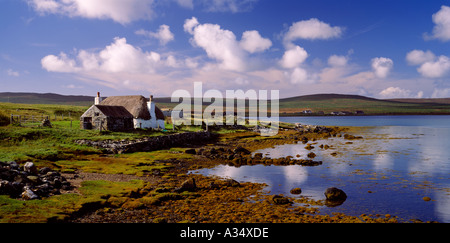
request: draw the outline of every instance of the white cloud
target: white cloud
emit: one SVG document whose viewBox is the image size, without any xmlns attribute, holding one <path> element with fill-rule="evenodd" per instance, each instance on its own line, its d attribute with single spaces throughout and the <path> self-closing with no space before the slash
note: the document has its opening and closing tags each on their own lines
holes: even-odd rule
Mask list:
<svg viewBox="0 0 450 243">
<path fill-rule="evenodd" d="M 410 65 L 421 66 L 417 70 L 423 77 L 430 78 L 441 78 L 447 75 L 450 71 L 450 58 L 443 55 L 438 57 L 430 51 L 414 50 L 407 54 L 406 59 Z"/>
<path fill-rule="evenodd" d="M 432 98 L 450 98 L 450 88 L 445 88 L 447 89 L 435 89 L 431 97 Z"/>
<path fill-rule="evenodd" d="M 199 25 L 199 21 L 194 17 L 190 18 L 192 19 L 186 19 L 184 25 L 183 24 L 184 30 L 184 31 L 190 33 L 188 34 L 194 35 L 194 28 L 198 26 Z"/>
<path fill-rule="evenodd" d="M 425 34 L 425 39 L 438 39 L 442 41 L 449 41 L 450 39 L 450 7 L 446 6 L 442 6 L 440 10 L 432 16 L 432 19 L 435 25 L 433 31 L 432 35 Z"/>
<path fill-rule="evenodd" d="M 397 87 L 390 87 L 384 90 L 379 93 L 379 96 L 384 99 L 401 98 L 421 98 L 423 97 L 423 93 L 424 92 L 420 91 L 416 94 L 413 94 L 412 91 L 404 89 Z"/>
<path fill-rule="evenodd" d="M 272 44 L 271 40 L 261 37 L 261 36 L 258 31 L 252 30 L 254 31 L 247 31 L 243 33 L 242 38 L 240 42 L 240 45 L 242 48 L 250 53 L 262 52 L 268 49 L 272 46 Z"/>
<path fill-rule="evenodd" d="M 341 67 L 346 66 L 348 61 L 348 57 L 344 56 L 343 56 L 331 55 L 328 60 L 328 64 L 333 67 Z"/>
<path fill-rule="evenodd" d="M 422 74 L 422 76 L 429 78 L 440 78 L 445 76 L 449 73 L 450 69 L 450 59 L 446 56 L 440 56 L 437 60 L 431 61 L 426 62 L 423 64 L 418 68 L 418 72 Z"/>
<path fill-rule="evenodd" d="M 407 62 L 411 65 L 421 65 L 427 62 L 434 61 L 436 57 L 432 52 L 428 50 L 428 51 L 425 52 L 421 50 L 414 50 L 410 52 L 409 52 L 406 57 Z"/>
<path fill-rule="evenodd" d="M 288 44 L 295 40 L 300 39 L 307 39 L 311 40 L 320 39 L 328 39 L 337 38 L 341 36 L 343 32 L 343 28 L 339 27 L 333 27 L 326 23 L 319 20 L 315 18 L 311 18 L 310 20 L 306 20 L 297 22 L 293 24 L 290 27 L 287 33 L 285 34 L 284 39 L 285 43 Z"/>
<path fill-rule="evenodd" d="M 18 77 L 20 76 L 19 72 L 15 71 L 11 69 L 7 69 L 9 70 L 6 70 L 7 75 L 10 76 L 14 77 Z"/>
<path fill-rule="evenodd" d="M 188 9 L 193 9 L 194 7 L 194 5 L 193 0 L 176 0 L 177 3 L 181 6 Z"/>
<path fill-rule="evenodd" d="M 156 67 L 162 63 L 160 54 L 153 52 L 145 52 L 140 49 L 128 44 L 125 38 L 115 38 L 113 43 L 105 47 L 104 49 L 97 53 L 90 52 L 83 50 L 79 52 L 76 60 L 70 58 L 64 53 L 62 53 L 58 56 L 51 55 L 44 57 L 41 61 L 42 67 L 48 71 L 53 72 L 63 72 L 67 73 L 82 72 L 96 71 L 112 73 L 124 72 L 131 73 L 152 73 Z M 174 63 L 169 60 L 168 63 Z"/>
<path fill-rule="evenodd" d="M 143 29 L 141 29 L 135 32 L 136 34 L 146 36 L 150 38 L 155 38 L 159 40 L 161 45 L 165 45 L 169 42 L 174 40 L 174 34 L 170 31 L 170 27 L 167 25 L 161 25 L 159 28 L 158 32 L 155 32 L 147 31 Z"/>
<path fill-rule="evenodd" d="M 290 74 L 290 82 L 293 84 L 309 84 L 314 83 L 313 79 L 310 78 L 307 71 L 305 69 L 298 67 L 297 66 Z"/>
<path fill-rule="evenodd" d="M 219 67 L 225 70 L 236 71 L 244 71 L 248 69 L 248 55 L 252 53 L 262 52 L 268 49 L 272 44 L 271 40 L 261 37 L 258 31 L 245 31 L 242 36 L 242 40 L 238 41 L 234 33 L 228 30 L 222 29 L 220 25 L 207 23 L 205 24 L 200 24 L 194 16 L 193 18 L 185 20 L 184 27 L 185 31 L 193 36 L 190 41 L 193 46 L 200 47 L 204 49 L 208 57 L 215 60 L 219 63 Z"/>
<path fill-rule="evenodd" d="M 236 37 L 232 31 L 222 29 L 219 25 L 213 24 L 196 24 L 199 22 L 194 18 L 185 22 L 184 29 L 193 35 L 191 42 L 193 44 L 204 49 L 209 57 L 218 61 L 221 68 L 234 71 L 244 71 L 246 68 L 246 64 L 245 59 L 246 55 L 236 39 Z"/>
<path fill-rule="evenodd" d="M 201 2 L 205 5 L 206 11 L 213 12 L 231 12 L 233 13 L 244 12 L 248 11 L 252 9 L 254 4 L 260 0 L 204 0 Z"/>
<path fill-rule="evenodd" d="M 123 24 L 127 24 L 133 21 L 141 19 L 150 19 L 154 14 L 152 6 L 155 0 L 129 0 L 125 1 L 121 0 L 111 0 L 106 3 L 104 0 L 27 0 L 28 4 L 36 11 L 41 14 L 59 14 L 71 17 L 80 17 L 92 19 L 111 19 L 116 22 Z"/>
<path fill-rule="evenodd" d="M 380 57 L 372 59 L 372 68 L 375 74 L 378 78 L 386 78 L 389 74 L 394 65 L 394 63 L 391 59 L 383 57 Z"/>
<path fill-rule="evenodd" d="M 48 71 L 51 72 L 60 72 L 67 73 L 76 72 L 79 70 L 77 69 L 75 60 L 69 59 L 65 53 L 60 53 L 59 57 L 54 55 L 49 55 L 45 57 L 41 60 L 42 67 Z"/>
<path fill-rule="evenodd" d="M 55 13 L 61 8 L 60 3 L 54 0 L 32 0 L 28 1 L 29 6 L 30 5 L 37 11 L 41 13 Z"/>
<path fill-rule="evenodd" d="M 295 46 L 295 47 L 290 49 L 285 52 L 280 62 L 279 62 L 282 67 L 285 68 L 296 68 L 306 60 L 308 56 L 308 54 L 303 48 L 299 46 Z"/>
</svg>

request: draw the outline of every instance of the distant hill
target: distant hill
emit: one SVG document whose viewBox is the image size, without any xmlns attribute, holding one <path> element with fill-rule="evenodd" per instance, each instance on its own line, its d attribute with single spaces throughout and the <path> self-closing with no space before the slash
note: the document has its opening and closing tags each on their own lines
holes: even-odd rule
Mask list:
<svg viewBox="0 0 450 243">
<path fill-rule="evenodd" d="M 19 93 L 5 92 L 0 94 L 0 102 L 22 104 L 47 104 L 66 105 L 87 106 L 91 106 L 94 102 L 94 96 L 70 95 L 63 95 L 51 93 L 46 93 L 42 94 L 38 93 Z M 170 103 L 170 98 L 155 98 L 156 102 L 166 103 Z"/>
<path fill-rule="evenodd" d="M 346 99 L 367 100 L 377 100 L 377 99 L 356 95 L 336 94 L 315 94 L 313 95 L 309 95 L 294 97 L 282 99 L 281 98 L 280 102 L 290 102 L 311 101 L 320 101 L 336 99 Z"/>
<path fill-rule="evenodd" d="M 329 114 L 332 112 L 344 112 L 354 113 L 361 110 L 364 114 L 376 115 L 397 114 L 450 114 L 450 98 L 440 99 L 397 99 L 383 100 L 356 95 L 336 94 L 316 94 L 280 99 L 280 113 L 286 115 L 297 115 L 306 110 L 310 110 L 314 114 Z M 24 104 L 55 104 L 64 105 L 91 106 L 94 100 L 94 96 L 69 96 L 49 93 L 45 94 L 31 93 L 0 93 L 0 102 L 6 102 Z M 170 102 L 171 98 L 155 98 L 155 100 L 161 108 L 174 108 L 176 104 Z"/>
<path fill-rule="evenodd" d="M 72 105 L 87 106 L 93 103 L 94 97 L 84 96 L 69 96 L 50 93 L 41 94 L 37 93 L 18 93 L 6 92 L 4 93 L 0 93 L 0 102 L 5 102 L 23 104 L 53 104 L 68 105 Z"/>
<path fill-rule="evenodd" d="M 310 95 L 288 98 L 280 100 L 280 112 L 288 114 L 297 114 L 308 109 L 314 114 L 329 114 L 332 112 L 356 113 L 356 111 L 361 111 L 365 114 L 374 115 L 415 114 L 450 114 L 450 99 L 401 99 L 383 100 L 356 95 L 334 94 L 318 94 L 314 95 Z"/>
</svg>

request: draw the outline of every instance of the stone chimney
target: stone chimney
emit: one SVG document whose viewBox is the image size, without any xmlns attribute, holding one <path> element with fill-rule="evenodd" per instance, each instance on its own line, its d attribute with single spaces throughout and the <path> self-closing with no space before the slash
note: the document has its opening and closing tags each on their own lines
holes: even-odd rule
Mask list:
<svg viewBox="0 0 450 243">
<path fill-rule="evenodd" d="M 97 97 L 95 97 L 95 105 L 99 105 L 102 101 L 103 100 L 100 96 L 100 92 L 97 92 Z"/>
<path fill-rule="evenodd" d="M 151 120 L 154 120 L 156 122 L 155 106 L 155 102 L 153 102 L 153 95 L 150 95 L 149 101 L 147 105 L 148 107 L 149 112 L 151 117 Z"/>
</svg>

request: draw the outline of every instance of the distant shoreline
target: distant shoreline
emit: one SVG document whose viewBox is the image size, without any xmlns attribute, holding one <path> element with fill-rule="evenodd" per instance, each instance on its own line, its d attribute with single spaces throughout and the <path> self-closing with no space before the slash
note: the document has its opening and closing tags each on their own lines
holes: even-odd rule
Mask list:
<svg viewBox="0 0 450 243">
<path fill-rule="evenodd" d="M 437 116 L 450 115 L 450 113 L 389 113 L 369 114 L 357 114 L 359 115 L 354 114 L 346 115 L 337 115 L 325 114 L 321 115 L 317 114 L 301 114 L 291 113 L 287 113 L 285 114 L 280 114 L 279 117 L 354 117 L 375 116 L 414 116 L 418 115 L 422 116 Z"/>
</svg>

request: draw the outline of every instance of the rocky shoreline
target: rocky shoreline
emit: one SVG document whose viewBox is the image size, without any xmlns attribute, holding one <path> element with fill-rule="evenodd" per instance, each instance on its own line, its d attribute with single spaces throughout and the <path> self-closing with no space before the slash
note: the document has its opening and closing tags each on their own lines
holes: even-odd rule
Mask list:
<svg viewBox="0 0 450 243">
<path fill-rule="evenodd" d="M 24 200 L 31 200 L 45 198 L 53 195 L 57 195 L 61 194 L 61 190 L 71 190 L 72 188 L 71 184 L 59 172 L 52 170 L 48 167 L 44 167 L 38 170 L 33 162 L 26 162 L 21 166 L 14 161 L 8 162 L 0 162 L 0 195 L 8 195 L 12 198 L 20 198 Z"/>
<path fill-rule="evenodd" d="M 0 163 L 0 173 L 2 181 L 0 193 L 11 186 L 15 179 L 24 178 L 23 186 L 12 194 L 7 194 L 20 199 L 27 186 L 37 197 L 32 199 L 43 199 L 59 193 L 65 189 L 71 189 L 70 193 L 78 193 L 84 181 L 95 181 L 128 182 L 132 180 L 139 180 L 143 182 L 140 188 L 113 195 L 109 194 L 100 196 L 95 204 L 84 206 L 64 218 L 61 222 L 88 223 L 105 223 L 109 222 L 126 223 L 176 223 L 180 222 L 221 223 L 257 222 L 268 223 L 281 222 L 285 223 L 354 222 L 396 222 L 395 217 L 381 218 L 365 216 L 329 215 L 320 215 L 315 205 L 338 205 L 346 200 L 345 192 L 337 188 L 330 188 L 325 192 L 323 201 L 314 201 L 301 195 L 302 188 L 292 188 L 295 198 L 282 195 L 269 195 L 263 192 L 264 184 L 238 182 L 233 180 L 207 177 L 188 173 L 190 171 L 203 168 L 211 168 L 221 164 L 236 166 L 261 164 L 270 165 L 285 165 L 320 166 L 323 162 L 310 159 L 301 159 L 290 157 L 275 159 L 264 158 L 262 154 L 254 153 L 258 149 L 289 143 L 299 143 L 307 145 L 318 139 L 341 136 L 347 139 L 361 139 L 357 137 L 345 136 L 345 128 L 296 125 L 289 128 L 282 128 L 277 136 L 268 138 L 260 137 L 257 132 L 248 130 L 215 135 L 214 142 L 208 143 L 204 141 L 212 141 L 213 135 L 207 132 L 185 135 L 179 139 L 185 143 L 181 152 L 177 152 L 177 159 L 156 160 L 149 159 L 141 165 L 144 167 L 152 163 L 170 165 L 166 171 L 149 171 L 142 176 L 112 174 L 108 175 L 75 171 L 71 174 L 60 174 L 47 168 L 39 168 L 4 162 Z M 87 140 L 80 140 L 76 143 L 102 148 L 108 158 L 122 157 L 134 159 L 132 151 L 143 152 L 148 149 L 148 145 L 159 139 L 177 140 L 172 138 L 153 138 L 130 141 L 108 141 L 98 142 Z M 40 184 L 33 184 L 27 180 L 39 178 Z M 178 143 L 166 142 L 164 148 L 174 146 Z M 49 189 L 47 194 L 39 191 L 40 187 Z M 193 142 L 190 136 L 196 136 L 198 140 Z M 165 151 L 164 153 L 174 153 L 174 151 Z M 150 150 L 158 150 L 155 146 Z"/>
</svg>

